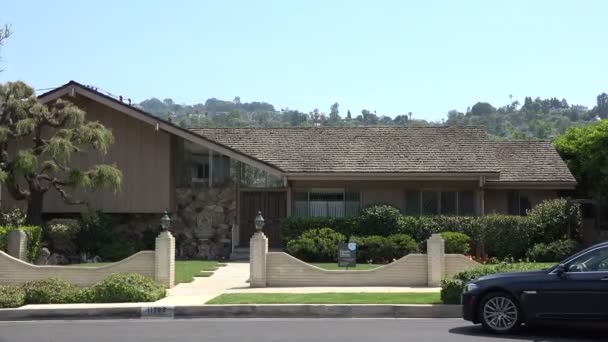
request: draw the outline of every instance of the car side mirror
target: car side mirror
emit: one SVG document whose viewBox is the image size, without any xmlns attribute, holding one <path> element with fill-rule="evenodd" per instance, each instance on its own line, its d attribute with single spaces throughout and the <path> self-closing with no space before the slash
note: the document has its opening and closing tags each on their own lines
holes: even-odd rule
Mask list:
<svg viewBox="0 0 608 342">
<path fill-rule="evenodd" d="M 559 264 L 556 269 L 555 271 L 557 275 L 561 278 L 565 278 L 566 272 L 566 266 L 563 264 Z"/>
</svg>

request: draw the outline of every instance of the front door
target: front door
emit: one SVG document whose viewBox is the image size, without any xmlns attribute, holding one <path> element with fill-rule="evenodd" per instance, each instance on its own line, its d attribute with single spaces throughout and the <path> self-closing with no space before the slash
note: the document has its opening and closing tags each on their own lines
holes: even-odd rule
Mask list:
<svg viewBox="0 0 608 342">
<path fill-rule="evenodd" d="M 240 201 L 240 245 L 244 247 L 249 245 L 249 241 L 255 230 L 254 219 L 260 210 L 265 220 L 264 231 L 269 240 L 269 246 L 272 248 L 282 248 L 280 232 L 280 220 L 286 217 L 286 191 L 242 191 Z"/>
</svg>

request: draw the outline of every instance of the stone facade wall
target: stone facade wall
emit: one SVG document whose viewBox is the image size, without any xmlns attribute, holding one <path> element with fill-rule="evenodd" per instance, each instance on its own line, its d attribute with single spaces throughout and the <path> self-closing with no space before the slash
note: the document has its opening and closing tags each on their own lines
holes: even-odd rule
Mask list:
<svg viewBox="0 0 608 342">
<path fill-rule="evenodd" d="M 172 216 L 172 226 L 171 230 L 176 239 L 177 257 L 182 258 L 198 258 L 215 259 L 228 258 L 231 252 L 231 242 L 232 228 L 236 223 L 236 190 L 234 186 L 227 185 L 210 188 L 205 186 L 182 188 L 176 189 L 176 211 Z"/>
</svg>

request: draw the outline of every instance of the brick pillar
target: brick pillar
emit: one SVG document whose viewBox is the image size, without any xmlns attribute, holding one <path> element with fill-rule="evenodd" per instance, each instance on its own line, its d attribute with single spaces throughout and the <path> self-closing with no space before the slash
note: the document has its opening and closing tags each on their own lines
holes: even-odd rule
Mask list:
<svg viewBox="0 0 608 342">
<path fill-rule="evenodd" d="M 23 261 L 27 261 L 27 237 L 26 233 L 20 230 L 11 230 L 7 235 L 7 253 L 12 256 Z"/>
<path fill-rule="evenodd" d="M 262 232 L 256 232 L 250 240 L 250 287 L 266 287 L 266 264 L 268 249 L 268 240 Z"/>
<path fill-rule="evenodd" d="M 443 239 L 440 234 L 433 234 L 427 241 L 427 273 L 428 271 L 427 284 L 429 286 L 436 287 L 440 286 L 441 282 L 445 273 L 445 244 Z"/>
<path fill-rule="evenodd" d="M 162 231 L 156 239 L 155 244 L 155 280 L 163 284 L 168 288 L 172 288 L 174 286 L 175 278 L 175 240 L 169 231 Z"/>
</svg>

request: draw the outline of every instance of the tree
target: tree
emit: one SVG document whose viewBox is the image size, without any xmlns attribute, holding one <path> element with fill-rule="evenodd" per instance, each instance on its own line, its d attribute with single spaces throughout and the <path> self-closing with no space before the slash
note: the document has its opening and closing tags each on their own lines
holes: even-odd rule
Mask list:
<svg viewBox="0 0 608 342">
<path fill-rule="evenodd" d="M 349 109 L 347 112 L 346 120 L 350 120 L 348 121 L 352 120 L 352 117 L 351 112 Z"/>
<path fill-rule="evenodd" d="M 599 117 L 603 119 L 604 119 L 608 118 L 608 94 L 604 93 L 603 93 L 597 96 L 597 103 L 596 112 Z"/>
<path fill-rule="evenodd" d="M 477 102 L 471 109 L 471 115 L 482 116 L 496 113 L 496 108 L 494 107 L 490 104 L 486 102 Z"/>
<path fill-rule="evenodd" d="M 85 169 L 69 164 L 73 155 L 88 153 L 86 149 L 91 148 L 102 155 L 106 154 L 114 139 L 111 131 L 98 122 L 84 120 L 86 113 L 71 103 L 60 99 L 49 105 L 40 104 L 32 88 L 21 81 L 0 84 L 0 184 L 4 185 L 14 200 L 27 201 L 27 223 L 38 225 L 42 223 L 43 197 L 50 190 L 57 191 L 64 202 L 68 204 L 86 204 L 84 200 L 75 199 L 69 192 L 77 187 L 93 190 L 108 187 L 116 191 L 120 190 L 123 174 L 114 165 L 98 164 Z"/>
<path fill-rule="evenodd" d="M 332 105 L 331 105 L 330 109 L 329 120 L 331 124 L 337 124 L 341 119 L 339 115 L 339 106 L 338 102 L 337 102 Z"/>
<path fill-rule="evenodd" d="M 605 199 L 608 194 L 608 148 L 608 120 L 603 120 L 584 126 L 570 128 L 565 134 L 560 136 L 555 140 L 554 145 L 560 154 L 567 162 L 570 169 L 577 179 L 579 183 L 580 189 L 590 194 L 597 199 Z"/>
<path fill-rule="evenodd" d="M 4 42 L 11 34 L 10 26 L 6 25 L 4 27 L 0 27 L 0 47 L 2 47 L 4 43 Z M 1 69 L 0 69 L 1 72 L 3 70 Z"/>
</svg>

